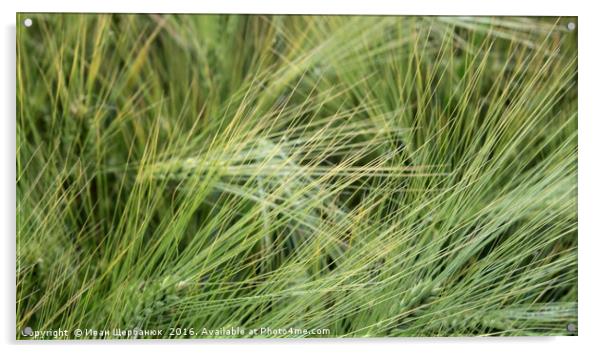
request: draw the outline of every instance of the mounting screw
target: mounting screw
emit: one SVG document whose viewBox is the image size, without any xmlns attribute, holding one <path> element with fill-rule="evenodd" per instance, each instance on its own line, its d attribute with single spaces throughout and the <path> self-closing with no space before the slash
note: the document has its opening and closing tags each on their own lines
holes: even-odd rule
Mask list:
<svg viewBox="0 0 602 353">
<path fill-rule="evenodd" d="M 31 327 L 25 327 L 22 331 L 22 335 L 25 336 L 31 336 L 33 335 L 33 331 Z"/>
<path fill-rule="evenodd" d="M 577 329 L 575 324 L 571 323 L 569 325 L 568 323 L 566 330 L 567 328 L 567 331 L 572 333 L 576 332 L 576 328 Z"/>
<path fill-rule="evenodd" d="M 569 22 L 567 25 L 567 29 L 570 31 L 571 31 L 575 30 L 576 26 L 577 25 L 573 22 Z"/>
<path fill-rule="evenodd" d="M 28 18 L 26 18 L 23 22 L 24 26 L 27 27 L 31 27 L 33 23 L 32 19 Z"/>
</svg>

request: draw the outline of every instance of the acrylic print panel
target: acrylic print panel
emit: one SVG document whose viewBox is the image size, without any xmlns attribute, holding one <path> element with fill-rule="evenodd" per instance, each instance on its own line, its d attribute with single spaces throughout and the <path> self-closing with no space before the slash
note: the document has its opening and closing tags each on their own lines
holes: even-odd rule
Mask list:
<svg viewBox="0 0 602 353">
<path fill-rule="evenodd" d="M 497 17 L 325 16 L 112 14 L 19 14 L 17 20 L 17 339 L 49 339 L 347 337 L 577 335 L 577 18 Z"/>
</svg>

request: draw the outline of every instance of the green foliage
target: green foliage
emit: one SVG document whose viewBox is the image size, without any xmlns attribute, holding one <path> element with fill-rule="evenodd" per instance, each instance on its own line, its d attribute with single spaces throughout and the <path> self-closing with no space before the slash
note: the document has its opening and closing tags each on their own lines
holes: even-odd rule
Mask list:
<svg viewBox="0 0 602 353">
<path fill-rule="evenodd" d="M 568 18 L 442 18 L 438 17 L 22 14 L 18 16 L 17 51 L 17 328 L 165 329 L 169 327 L 218 329 L 226 327 L 328 329 L 330 337 L 476 335 L 567 335 L 567 324 L 577 324 L 577 34 L 567 29 Z M 26 16 L 34 20 L 29 29 L 20 25 Z"/>
</svg>

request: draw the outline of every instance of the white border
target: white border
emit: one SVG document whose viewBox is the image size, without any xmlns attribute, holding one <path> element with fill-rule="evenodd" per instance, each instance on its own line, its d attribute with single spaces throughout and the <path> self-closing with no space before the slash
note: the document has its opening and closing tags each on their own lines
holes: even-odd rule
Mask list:
<svg viewBox="0 0 602 353">
<path fill-rule="evenodd" d="M 456 352 L 515 352 L 526 351 L 566 352 L 588 351 L 590 347 L 601 346 L 597 331 L 601 327 L 600 296 L 601 243 L 599 220 L 601 211 L 600 172 L 602 131 L 600 127 L 600 96 L 602 80 L 600 73 L 601 14 L 595 11 L 594 1 L 577 1 L 455 0 L 411 1 L 395 3 L 384 0 L 357 1 L 343 0 L 308 0 L 288 2 L 281 0 L 234 0 L 199 3 L 183 0 L 158 1 L 150 0 L 129 2 L 121 0 L 86 1 L 64 0 L 42 1 L 25 0 L 18 2 L 7 0 L 2 2 L 2 44 L 0 48 L 1 74 L 2 79 L 0 101 L 4 113 L 0 120 L 2 181 L 1 185 L 2 207 L 1 217 L 2 261 L 0 302 L 2 310 L 0 329 L 4 351 L 35 352 L 43 351 L 58 352 L 85 352 L 127 351 L 162 352 L 169 349 L 184 352 L 210 351 L 215 352 L 233 351 L 264 352 L 323 350 L 347 352 L 363 352 L 370 348 L 385 352 L 431 352 L 435 351 Z M 579 48 L 579 337 L 537 338 L 435 338 L 410 339 L 361 339 L 329 340 L 317 339 L 295 340 L 163 341 L 87 343 L 64 343 L 50 342 L 43 344 L 15 341 L 15 271 L 15 12 L 139 12 L 194 13 L 280 13 L 303 14 L 411 14 L 434 15 L 519 15 L 578 16 Z"/>
<path fill-rule="evenodd" d="M 540 1 L 508 0 L 504 1 L 444 0 L 412 1 L 394 2 L 390 0 L 353 1 L 337 0 L 315 0 L 293 1 L 271 0 L 240 0 L 218 1 L 198 3 L 183 0 L 175 1 L 146 0 L 142 3 L 113 0 L 82 3 L 76 0 L 62 0 L 58 1 L 21 1 L 18 7 L 18 11 L 45 12 L 142 12 L 151 13 L 156 12 L 179 13 L 278 13 L 301 14 L 396 14 L 419 15 L 497 15 L 523 15 L 528 14 L 565 16 L 576 15 L 578 10 L 577 1 Z"/>
</svg>

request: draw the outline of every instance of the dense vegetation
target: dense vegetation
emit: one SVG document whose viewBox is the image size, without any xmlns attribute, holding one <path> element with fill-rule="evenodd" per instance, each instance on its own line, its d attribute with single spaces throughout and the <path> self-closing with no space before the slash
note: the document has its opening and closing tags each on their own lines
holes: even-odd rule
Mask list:
<svg viewBox="0 0 602 353">
<path fill-rule="evenodd" d="M 246 328 L 328 329 L 328 334 L 268 334 L 260 336 L 323 337 L 482 335 L 566 335 L 568 324 L 577 325 L 577 34 L 566 27 L 576 19 L 547 18 L 177 15 L 20 14 L 17 29 L 17 329 L 91 329 Z M 31 28 L 22 25 L 24 18 L 32 18 Z"/>
</svg>

